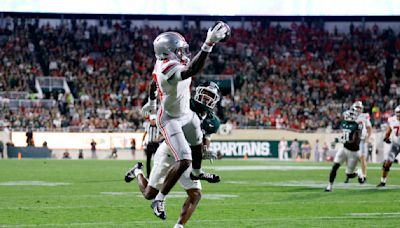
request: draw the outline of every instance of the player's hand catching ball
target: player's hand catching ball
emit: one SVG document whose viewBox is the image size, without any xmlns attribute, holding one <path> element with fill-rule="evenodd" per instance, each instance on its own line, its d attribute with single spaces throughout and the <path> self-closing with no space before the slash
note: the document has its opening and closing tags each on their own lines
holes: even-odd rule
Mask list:
<svg viewBox="0 0 400 228">
<path fill-rule="evenodd" d="M 220 42 L 224 42 L 228 40 L 230 36 L 231 30 L 229 26 L 225 23 L 221 21 L 217 21 L 216 24 L 208 29 L 207 36 L 206 40 L 202 48 L 202 50 L 207 52 L 211 52 L 212 48 L 216 43 Z"/>
</svg>

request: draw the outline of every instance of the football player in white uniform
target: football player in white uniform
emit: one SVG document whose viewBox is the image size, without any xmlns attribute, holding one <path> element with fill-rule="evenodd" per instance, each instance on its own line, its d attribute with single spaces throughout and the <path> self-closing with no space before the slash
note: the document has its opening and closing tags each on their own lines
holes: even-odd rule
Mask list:
<svg viewBox="0 0 400 228">
<path fill-rule="evenodd" d="M 157 36 L 153 42 L 155 54 L 157 60 L 154 68 L 149 101 L 142 109 L 144 113 L 150 113 L 156 110 L 156 100 L 155 89 L 158 89 L 158 95 L 161 101 L 161 105 L 158 111 L 157 123 L 163 134 L 167 145 L 169 146 L 176 161 L 169 169 L 163 184 L 160 189 L 151 206 L 156 216 L 160 218 L 165 218 L 164 200 L 166 196 L 188 167 L 192 164 L 192 179 L 204 179 L 210 181 L 219 181 L 219 177 L 215 175 L 207 176 L 201 171 L 202 147 L 203 135 L 200 126 L 200 120 L 196 114 L 190 110 L 190 93 L 191 77 L 197 74 L 203 68 L 210 53 L 216 43 L 227 37 L 229 26 L 222 22 L 220 22 L 208 30 L 206 40 L 202 46 L 200 52 L 190 61 L 189 46 L 182 35 L 176 32 L 165 32 Z"/>
<path fill-rule="evenodd" d="M 125 174 L 125 181 L 128 183 L 137 178 L 137 182 L 140 190 L 145 198 L 150 200 L 155 198 L 162 186 L 167 173 L 171 166 L 176 163 L 173 153 L 164 141 L 158 148 L 154 156 L 154 165 L 151 171 L 149 180 L 147 180 L 143 174 L 143 164 L 139 162 Z M 210 135 L 216 133 L 220 125 L 220 121 L 216 116 L 213 111 L 216 104 L 220 99 L 218 86 L 214 83 L 211 82 L 208 86 L 197 86 L 195 98 L 191 99 L 190 107 L 202 120 L 201 128 L 205 139 L 210 137 Z M 179 180 L 180 184 L 186 191 L 188 196 L 182 208 L 180 216 L 174 228 L 183 228 L 190 218 L 197 206 L 201 198 L 201 184 L 199 180 L 192 180 L 190 176 L 191 168 L 188 168 L 182 175 Z M 203 159 L 217 159 L 216 153 L 209 151 L 205 151 L 203 154 Z M 203 143 L 210 143 L 206 139 Z"/>
<path fill-rule="evenodd" d="M 344 112 L 344 121 L 341 122 L 341 128 L 343 134 L 341 138 L 341 142 L 343 142 L 343 148 L 335 155 L 334 162 L 329 177 L 329 183 L 325 190 L 327 192 L 331 192 L 333 188 L 333 183 L 336 177 L 337 170 L 346 160 L 347 162 L 346 174 L 348 178 L 353 178 L 359 176 L 359 183 L 361 179 L 360 177 L 355 170 L 358 161 L 360 156 L 359 150 L 362 125 L 356 122 L 357 114 L 354 110 L 348 110 Z"/>
<path fill-rule="evenodd" d="M 360 159 L 362 175 L 362 182 L 365 183 L 367 175 L 366 169 L 367 165 L 367 161 L 366 160 L 368 153 L 367 145 L 370 139 L 370 138 L 372 131 L 372 125 L 370 119 L 370 117 L 368 113 L 363 113 L 363 105 L 361 101 L 357 101 L 352 105 L 352 109 L 356 111 L 358 114 L 358 116 L 356 120 L 357 123 L 362 124 L 363 128 L 362 127 L 360 146 L 360 153 L 361 151 Z M 348 179 L 346 179 L 346 182 L 348 182 Z"/>
<path fill-rule="evenodd" d="M 399 133 L 400 125 L 400 105 L 395 108 L 395 115 L 389 118 L 388 121 L 388 127 L 384 138 L 384 142 L 391 144 L 391 148 L 389 152 L 384 161 L 382 171 L 380 184 L 377 185 L 377 187 L 385 187 L 388 174 L 390 170 L 390 168 L 393 162 L 397 156 L 400 152 L 400 131 Z"/>
</svg>

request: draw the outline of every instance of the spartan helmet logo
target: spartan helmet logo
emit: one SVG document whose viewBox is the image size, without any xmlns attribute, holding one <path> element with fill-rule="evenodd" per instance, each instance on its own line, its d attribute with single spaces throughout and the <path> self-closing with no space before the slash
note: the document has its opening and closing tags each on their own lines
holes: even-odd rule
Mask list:
<svg viewBox="0 0 400 228">
<path fill-rule="evenodd" d="M 189 46 L 182 35 L 176 32 L 164 32 L 157 36 L 153 43 L 155 55 L 158 60 L 175 60 L 182 61 L 186 63 L 190 61 L 190 57 Z"/>
</svg>

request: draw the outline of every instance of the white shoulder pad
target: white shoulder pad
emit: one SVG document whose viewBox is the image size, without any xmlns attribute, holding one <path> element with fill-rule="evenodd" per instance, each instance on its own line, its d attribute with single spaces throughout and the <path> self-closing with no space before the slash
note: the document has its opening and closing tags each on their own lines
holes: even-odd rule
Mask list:
<svg viewBox="0 0 400 228">
<path fill-rule="evenodd" d="M 168 79 L 172 78 L 170 77 L 172 76 L 179 71 L 184 67 L 180 62 L 176 61 L 169 61 L 167 62 L 162 64 L 160 70 L 162 74 L 163 75 Z M 178 74 L 179 76 L 181 75 L 179 74 Z"/>
</svg>

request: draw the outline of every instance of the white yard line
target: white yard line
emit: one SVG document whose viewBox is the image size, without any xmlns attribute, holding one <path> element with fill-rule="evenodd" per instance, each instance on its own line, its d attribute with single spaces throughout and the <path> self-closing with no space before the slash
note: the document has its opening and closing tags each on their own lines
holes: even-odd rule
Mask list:
<svg viewBox="0 0 400 228">
<path fill-rule="evenodd" d="M 311 221 L 316 220 L 314 221 L 321 220 L 340 220 L 342 221 L 348 219 L 352 220 L 359 218 L 352 216 L 324 216 L 310 217 L 304 216 L 306 217 L 291 217 L 269 218 L 246 218 L 224 219 L 219 219 L 211 220 L 213 219 L 203 220 L 192 220 L 189 222 L 199 224 L 206 223 L 212 223 L 216 225 L 215 223 L 234 222 L 242 221 L 253 222 L 261 222 L 284 221 Z M 87 226 L 110 225 L 115 225 L 113 226 L 122 225 L 131 225 L 138 224 L 136 225 L 145 224 L 155 224 L 166 225 L 166 222 L 161 221 L 143 220 L 135 220 L 137 221 L 121 222 L 84 222 L 80 223 L 78 222 L 66 224 L 34 224 L 36 225 L 30 224 L 2 225 L 0 227 L 36 227 L 40 226 L 41 227 L 47 226 L 54 227 L 58 227 L 62 226 L 66 227 L 77 226 Z M 366 216 L 365 218 L 400 218 L 400 216 L 398 216 L 390 215 L 392 216 L 385 215 L 381 216 Z M 174 223 L 171 220 L 170 223 Z"/>
<path fill-rule="evenodd" d="M 370 213 L 351 213 L 349 214 L 350 216 L 363 217 L 377 216 L 382 215 L 400 215 L 400 212 L 372 212 Z"/>
</svg>

